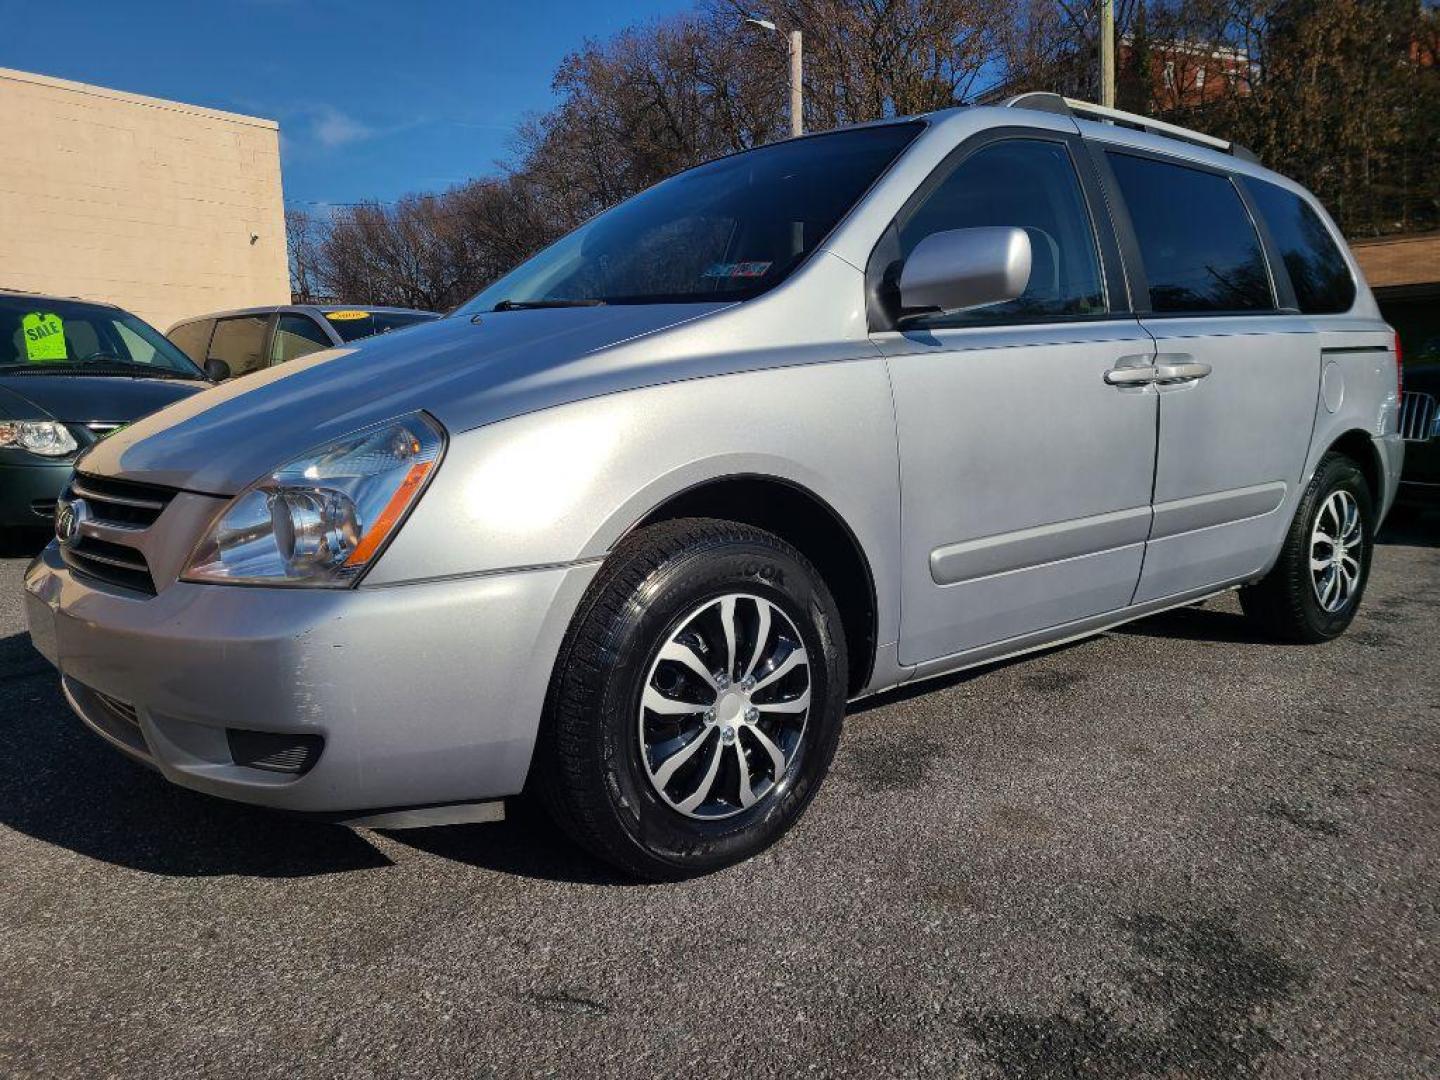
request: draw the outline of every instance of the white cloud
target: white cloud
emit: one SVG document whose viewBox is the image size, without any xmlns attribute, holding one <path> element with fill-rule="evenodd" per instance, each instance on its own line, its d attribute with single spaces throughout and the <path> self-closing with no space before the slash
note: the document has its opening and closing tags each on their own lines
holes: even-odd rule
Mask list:
<svg viewBox="0 0 1440 1080">
<path fill-rule="evenodd" d="M 373 138 L 381 132 L 329 104 L 315 105 L 310 110 L 310 133 L 314 142 L 325 149 L 334 149 Z"/>
</svg>

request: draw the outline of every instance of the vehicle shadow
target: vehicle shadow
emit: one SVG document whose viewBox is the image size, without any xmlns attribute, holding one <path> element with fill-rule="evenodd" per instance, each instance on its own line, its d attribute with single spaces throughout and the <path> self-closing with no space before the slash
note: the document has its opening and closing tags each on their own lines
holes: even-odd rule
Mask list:
<svg viewBox="0 0 1440 1080">
<path fill-rule="evenodd" d="M 1242 613 L 1210 607 L 1189 606 L 1169 610 L 1115 628 L 1114 633 L 1130 636 L 1175 639 L 1224 644 L 1286 646 L 1291 644 L 1256 629 Z"/>
<path fill-rule="evenodd" d="M 121 756 L 84 728 L 62 700 L 55 672 L 33 648 L 26 633 L 0 639 L 0 824 L 26 836 L 122 867 L 167 876 L 243 875 L 270 878 L 299 877 L 388 866 L 389 858 L 354 831 L 213 799 L 169 785 L 159 776 Z"/>
<path fill-rule="evenodd" d="M 110 748 L 75 717 L 60 695 L 56 673 L 22 633 L 0 639 L 0 827 L 118 866 L 159 875 L 189 877 L 233 875 L 267 878 L 303 877 L 391 866 L 392 860 L 368 840 L 365 832 L 205 796 L 173 785 Z M 529 800 L 513 800 L 506 822 L 380 833 L 416 850 L 480 868 L 546 880 L 591 884 L 634 884 L 572 845 Z"/>
<path fill-rule="evenodd" d="M 628 876 L 604 864 L 574 844 L 554 825 L 536 799 L 527 796 L 507 800 L 506 821 L 488 824 L 444 826 L 382 833 L 389 839 L 426 853 L 480 869 L 540 880 L 574 884 L 642 887 L 650 883 Z"/>
<path fill-rule="evenodd" d="M 989 671 L 1033 662 L 1039 658 L 1090 645 L 1110 634 L 1186 640 L 1215 643 L 1283 645 L 1288 644 L 1254 629 L 1241 613 L 1202 606 L 1188 606 L 1158 613 L 1089 637 L 1081 638 L 1001 660 L 997 660 L 955 673 L 901 686 L 852 703 L 848 715 L 860 714 L 963 683 Z"/>
</svg>

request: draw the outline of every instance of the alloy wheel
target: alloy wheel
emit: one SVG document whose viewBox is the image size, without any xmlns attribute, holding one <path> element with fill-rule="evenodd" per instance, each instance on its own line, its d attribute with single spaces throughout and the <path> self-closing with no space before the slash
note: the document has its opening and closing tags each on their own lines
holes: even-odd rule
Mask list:
<svg viewBox="0 0 1440 1080">
<path fill-rule="evenodd" d="M 691 818 L 718 819 L 740 813 L 771 797 L 783 786 L 801 751 L 811 703 L 811 676 L 805 648 L 793 622 L 779 606 L 754 594 L 732 593 L 705 602 L 686 615 L 656 653 L 645 682 L 638 718 L 639 753 L 652 787 L 670 808 Z"/>
<path fill-rule="evenodd" d="M 1364 528 L 1358 502 L 1352 493 L 1342 488 L 1333 491 L 1325 501 L 1317 515 L 1312 529 L 1310 549 L 1310 571 L 1315 595 L 1322 609 L 1331 615 L 1343 610 L 1356 594 L 1360 584 L 1361 562 Z"/>
</svg>

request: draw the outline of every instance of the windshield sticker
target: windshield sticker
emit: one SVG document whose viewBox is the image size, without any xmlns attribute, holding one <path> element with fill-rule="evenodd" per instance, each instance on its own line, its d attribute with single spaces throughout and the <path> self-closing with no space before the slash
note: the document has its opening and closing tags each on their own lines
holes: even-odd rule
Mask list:
<svg viewBox="0 0 1440 1080">
<path fill-rule="evenodd" d="M 702 276 L 706 278 L 756 278 L 764 276 L 772 265 L 772 261 L 747 261 L 743 262 L 713 264 L 705 270 Z"/>
<path fill-rule="evenodd" d="M 372 317 L 370 312 L 355 310 L 340 310 L 326 313 L 325 317 L 332 321 L 346 321 L 364 319 Z"/>
<path fill-rule="evenodd" d="M 63 320 L 58 316 L 50 313 L 32 312 L 22 318 L 22 329 L 28 362 L 48 362 L 65 361 L 67 356 Z"/>
</svg>

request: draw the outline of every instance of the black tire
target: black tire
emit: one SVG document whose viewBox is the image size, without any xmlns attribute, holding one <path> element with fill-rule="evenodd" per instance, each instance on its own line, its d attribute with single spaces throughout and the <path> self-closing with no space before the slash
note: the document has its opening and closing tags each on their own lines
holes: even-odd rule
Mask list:
<svg viewBox="0 0 1440 1080">
<path fill-rule="evenodd" d="M 1263 580 L 1240 591 L 1241 608 L 1251 620 L 1269 634 L 1283 641 L 1317 644 L 1335 638 L 1346 630 L 1357 612 L 1368 578 L 1374 542 L 1375 507 L 1372 494 L 1360 466 L 1349 456 L 1332 452 L 1322 458 L 1299 504 L 1278 561 Z M 1317 517 L 1334 494 L 1347 491 L 1358 505 L 1361 534 L 1358 550 L 1358 581 L 1337 611 L 1327 611 L 1321 602 L 1311 575 L 1311 538 Z"/>
<path fill-rule="evenodd" d="M 588 851 L 632 875 L 649 880 L 676 880 L 711 872 L 753 856 L 778 840 L 801 816 L 828 771 L 839 741 L 846 696 L 846 651 L 839 611 L 819 574 L 798 551 L 771 533 L 732 522 L 694 518 L 665 522 L 639 531 L 617 546 L 588 589 L 563 644 L 552 681 L 532 772 L 532 784 L 558 825 Z M 640 702 L 660 650 L 705 603 L 736 593 L 761 597 L 783 613 L 800 636 L 808 661 L 810 705 L 783 774 L 757 803 L 716 820 L 688 817 L 660 797 L 642 760 Z"/>
</svg>

